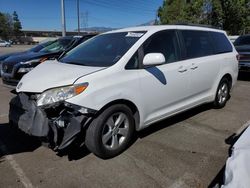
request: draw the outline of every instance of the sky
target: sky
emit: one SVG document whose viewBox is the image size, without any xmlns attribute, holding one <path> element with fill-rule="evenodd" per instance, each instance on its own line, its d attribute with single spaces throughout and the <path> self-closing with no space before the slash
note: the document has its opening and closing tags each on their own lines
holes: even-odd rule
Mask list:
<svg viewBox="0 0 250 188">
<path fill-rule="evenodd" d="M 146 23 L 155 19 L 158 9 L 162 4 L 164 0 L 79 0 L 80 4 L 80 24 L 81 28 L 90 27 L 103 27 L 120 28 L 134 26 Z M 12 14 L 14 10 L 16 11 L 22 24 L 23 29 L 30 30 L 28 29 L 37 30 L 61 30 L 61 0 L 0 0 L 0 12 Z M 72 31 L 77 29 L 77 0 L 64 0 L 65 4 L 66 26 L 67 31 Z"/>
</svg>

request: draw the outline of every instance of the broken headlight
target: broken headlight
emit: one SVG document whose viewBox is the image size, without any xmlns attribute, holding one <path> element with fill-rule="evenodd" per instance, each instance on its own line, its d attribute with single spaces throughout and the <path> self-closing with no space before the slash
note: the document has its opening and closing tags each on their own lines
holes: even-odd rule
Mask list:
<svg viewBox="0 0 250 188">
<path fill-rule="evenodd" d="M 57 102 L 66 100 L 77 95 L 81 93 L 87 88 L 88 84 L 89 83 L 82 83 L 84 84 L 79 84 L 75 85 L 62 87 L 58 88 L 51 89 L 44 92 L 37 97 L 37 106 L 41 106 L 55 103 Z"/>
</svg>

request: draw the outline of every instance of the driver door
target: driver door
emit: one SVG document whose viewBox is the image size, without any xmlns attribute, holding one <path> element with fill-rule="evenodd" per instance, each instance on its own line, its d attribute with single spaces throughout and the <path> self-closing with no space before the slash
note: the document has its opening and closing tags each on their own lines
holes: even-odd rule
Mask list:
<svg viewBox="0 0 250 188">
<path fill-rule="evenodd" d="M 176 30 L 165 30 L 167 31 L 162 31 L 155 34 L 147 40 L 143 46 L 143 54 L 144 56 L 149 53 L 162 53 L 166 60 L 165 64 L 159 65 L 160 66 L 143 67 L 139 69 L 140 81 L 140 91 L 143 102 L 143 106 L 144 112 L 145 117 L 143 119 L 145 120 L 144 125 L 146 125 L 182 110 L 186 106 L 188 105 L 189 89 L 189 80 L 188 61 L 181 61 L 181 52 L 177 34 Z"/>
</svg>

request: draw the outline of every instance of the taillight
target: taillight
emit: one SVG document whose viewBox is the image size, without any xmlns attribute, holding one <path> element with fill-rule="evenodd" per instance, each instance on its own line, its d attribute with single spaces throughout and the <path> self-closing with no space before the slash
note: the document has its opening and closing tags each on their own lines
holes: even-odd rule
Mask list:
<svg viewBox="0 0 250 188">
<path fill-rule="evenodd" d="M 238 54 L 237 53 L 236 57 L 239 62 L 240 59 L 240 55 Z"/>
</svg>

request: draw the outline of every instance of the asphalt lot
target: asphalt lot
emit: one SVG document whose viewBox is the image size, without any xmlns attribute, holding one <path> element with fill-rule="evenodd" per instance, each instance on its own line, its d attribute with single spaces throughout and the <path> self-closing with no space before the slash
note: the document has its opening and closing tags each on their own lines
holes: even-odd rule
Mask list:
<svg viewBox="0 0 250 188">
<path fill-rule="evenodd" d="M 229 145 L 225 144 L 225 139 L 234 133 L 246 122 L 250 119 L 250 79 L 245 75 L 236 85 L 232 93 L 232 96 L 225 108 L 220 110 L 212 109 L 207 105 L 196 108 L 153 125 L 149 128 L 139 133 L 137 139 L 129 149 L 119 156 L 113 159 L 107 160 L 103 160 L 96 157 L 87 151 L 84 147 L 79 150 L 73 149 L 60 155 L 43 146 L 36 140 L 10 128 L 8 124 L 8 103 L 12 96 L 10 89 L 5 87 L 0 84 L 0 187 L 100 187 L 170 187 L 174 188 L 197 187 L 208 187 L 218 174 L 225 164 L 228 154 Z M 18 51 L 28 47 L 24 46 L 14 47 L 8 48 L 0 48 L 0 54 L 12 51 Z"/>
</svg>

